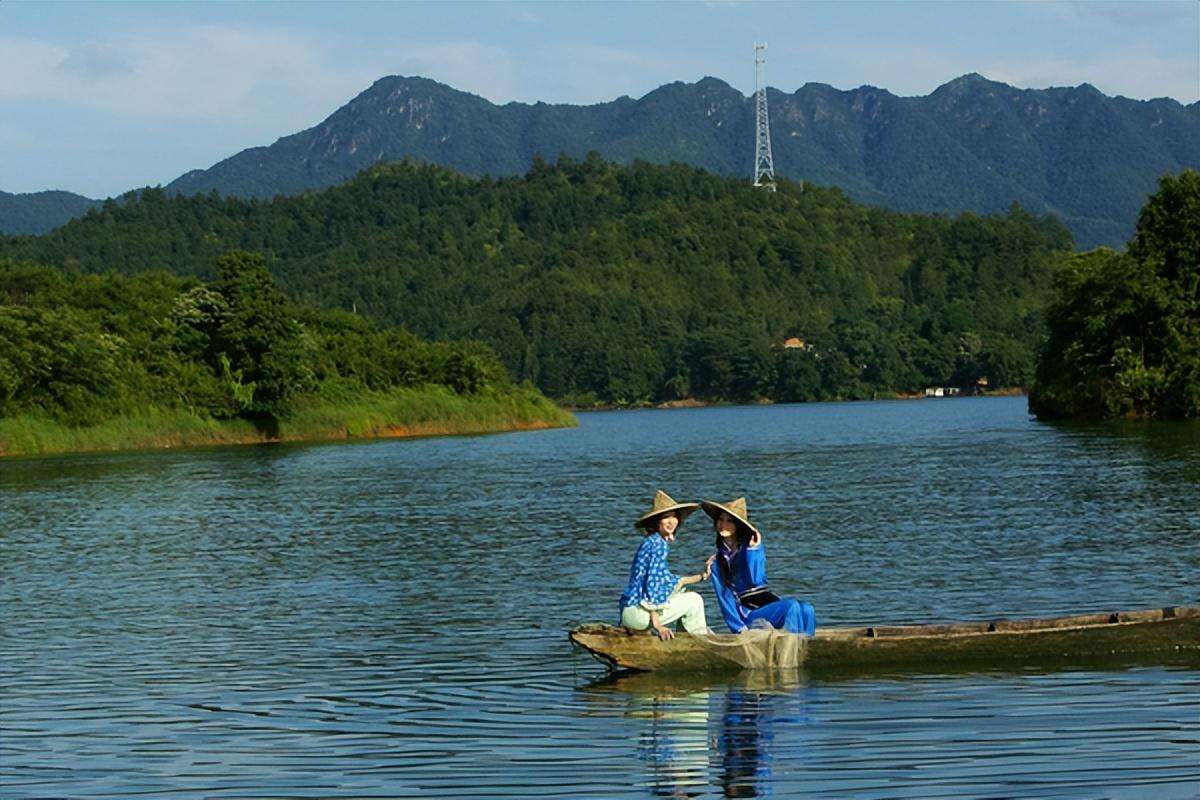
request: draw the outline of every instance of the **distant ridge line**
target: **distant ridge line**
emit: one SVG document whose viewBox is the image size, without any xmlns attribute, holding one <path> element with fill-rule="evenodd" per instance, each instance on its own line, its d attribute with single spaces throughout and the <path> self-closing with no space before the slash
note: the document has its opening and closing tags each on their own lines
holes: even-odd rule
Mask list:
<svg viewBox="0 0 1200 800">
<path fill-rule="evenodd" d="M 904 211 L 986 213 L 1005 209 L 1015 202 L 1034 212 L 1059 215 L 1083 249 L 1100 244 L 1121 247 L 1131 234 L 1139 210 L 1162 174 L 1200 167 L 1200 101 L 1186 106 L 1170 98 L 1139 100 L 1107 96 L 1091 85 L 1022 90 L 971 72 L 944 84 L 926 96 L 902 97 L 871 85 L 845 90 L 809 81 L 790 94 L 768 87 L 775 174 L 781 177 L 840 187 L 854 200 Z M 641 96 L 583 106 L 512 101 L 501 105 L 426 78 L 385 75 L 316 126 L 240 152 L 205 169 L 189 170 L 165 187 L 175 194 L 217 193 L 262 199 L 340 184 L 372 164 L 409 158 L 450 167 L 470 176 L 524 174 L 537 154 L 552 161 L 560 152 L 578 158 L 593 150 L 613 161 L 684 162 L 724 175 L 746 175 L 745 143 L 754 137 L 754 100 L 711 75 L 694 83 L 670 82 Z M 0 203 L 0 230 L 13 231 L 11 213 Z"/>
</svg>

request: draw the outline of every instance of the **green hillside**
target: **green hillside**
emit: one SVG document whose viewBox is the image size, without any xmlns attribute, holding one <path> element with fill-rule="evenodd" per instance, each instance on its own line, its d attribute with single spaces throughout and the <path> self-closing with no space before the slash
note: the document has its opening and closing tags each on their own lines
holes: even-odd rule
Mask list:
<svg viewBox="0 0 1200 800">
<path fill-rule="evenodd" d="M 529 379 L 549 395 L 579 402 L 629 403 L 693 397 L 728 400 L 850 398 L 919 390 L 930 384 L 970 385 L 985 375 L 993 388 L 1027 384 L 1052 264 L 1071 249 L 1071 236 L 1059 222 L 1014 208 L 1002 215 L 954 217 L 903 214 L 854 204 L 838 190 L 783 182 L 776 195 L 689 166 L 613 165 L 593 155 L 582 161 L 537 162 L 526 176 L 497 180 L 468 178 L 441 167 L 404 163 L 375 168 L 332 190 L 269 201 L 173 196 L 149 189 L 41 237 L 2 240 L 0 254 L 87 272 L 167 270 L 180 275 L 208 277 L 218 256 L 234 247 L 258 252 L 294 302 L 351 312 L 437 340 L 480 340 L 492 346 L 516 379 Z M 794 337 L 804 346 L 781 347 Z"/>
</svg>

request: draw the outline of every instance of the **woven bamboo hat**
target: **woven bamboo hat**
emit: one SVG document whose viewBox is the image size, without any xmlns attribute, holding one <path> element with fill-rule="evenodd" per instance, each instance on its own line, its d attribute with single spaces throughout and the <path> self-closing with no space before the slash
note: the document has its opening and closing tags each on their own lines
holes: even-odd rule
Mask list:
<svg viewBox="0 0 1200 800">
<path fill-rule="evenodd" d="M 741 497 L 724 504 L 706 500 L 701 502 L 701 506 L 709 517 L 716 521 L 722 513 L 727 513 L 743 526 L 753 533 L 761 535 L 757 528 L 749 522 L 745 497 Z"/>
<path fill-rule="evenodd" d="M 651 529 L 659 516 L 673 512 L 678 515 L 680 523 L 700 506 L 695 503 L 678 503 L 665 492 L 657 490 L 653 499 L 652 509 L 640 517 L 633 525 L 638 528 Z"/>
</svg>

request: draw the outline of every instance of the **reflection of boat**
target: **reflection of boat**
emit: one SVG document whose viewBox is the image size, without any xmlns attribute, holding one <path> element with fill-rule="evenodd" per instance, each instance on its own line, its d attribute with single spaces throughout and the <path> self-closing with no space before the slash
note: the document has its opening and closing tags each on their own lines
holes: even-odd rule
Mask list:
<svg viewBox="0 0 1200 800">
<path fill-rule="evenodd" d="M 734 670 L 764 666 L 802 666 L 809 671 L 944 669 L 967 663 L 985 667 L 1029 666 L 1067 661 L 1086 663 L 1109 660 L 1200 665 L 1200 607 L 1170 607 L 1161 609 L 1083 615 L 1052 618 L 942 624 L 818 629 L 815 636 L 806 640 L 789 633 L 752 631 L 741 634 L 691 636 L 681 632 L 666 643 L 644 632 L 600 624 L 584 625 L 570 632 L 570 640 L 615 669 L 693 671 Z M 797 648 L 796 660 L 789 664 L 774 660 L 772 653 L 786 651 L 785 643 Z"/>
<path fill-rule="evenodd" d="M 792 694 L 808 686 L 803 676 L 796 670 L 771 671 L 751 670 L 723 675 L 694 671 L 684 672 L 662 671 L 618 671 L 600 674 L 579 689 L 591 696 L 603 697 L 615 693 L 630 696 L 651 696 L 668 698 L 722 692 L 734 689 L 758 693 Z"/>
</svg>

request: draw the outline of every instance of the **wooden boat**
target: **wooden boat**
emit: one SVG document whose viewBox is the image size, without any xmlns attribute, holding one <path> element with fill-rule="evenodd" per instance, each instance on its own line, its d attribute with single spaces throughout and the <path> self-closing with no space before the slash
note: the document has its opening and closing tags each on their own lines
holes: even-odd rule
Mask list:
<svg viewBox="0 0 1200 800">
<path fill-rule="evenodd" d="M 1016 668 L 1068 662 L 1081 665 L 1102 661 L 1185 664 L 1200 667 L 1200 607 L 1168 607 L 1159 609 L 1101 613 L 1052 618 L 893 626 L 819 628 L 811 639 L 784 632 L 698 635 L 679 634 L 664 643 L 648 631 L 635 631 L 603 624 L 587 624 L 569 632 L 570 640 L 615 670 L 727 671 L 758 667 L 801 667 L 810 672 L 938 670 L 974 665 L 984 668 Z M 791 663 L 772 655 L 789 651 L 796 654 Z"/>
</svg>

